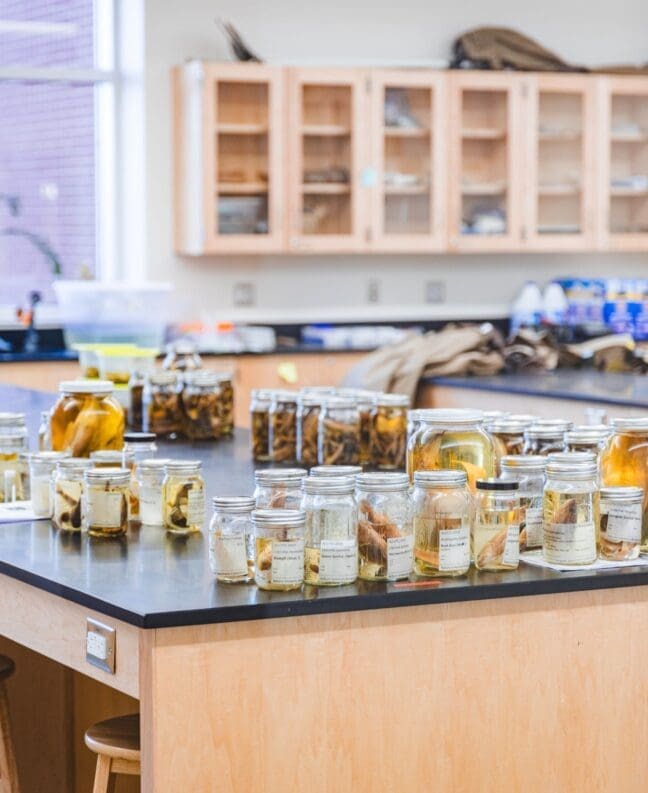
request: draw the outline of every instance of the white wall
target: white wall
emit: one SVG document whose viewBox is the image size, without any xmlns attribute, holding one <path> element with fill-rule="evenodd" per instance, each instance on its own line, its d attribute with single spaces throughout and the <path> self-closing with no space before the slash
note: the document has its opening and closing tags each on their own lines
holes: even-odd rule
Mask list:
<svg viewBox="0 0 648 793">
<path fill-rule="evenodd" d="M 286 315 L 300 308 L 315 320 L 332 314 L 331 307 L 347 307 L 351 315 L 366 299 L 368 278 L 379 278 L 382 302 L 375 308 L 378 319 L 392 305 L 411 306 L 412 316 L 426 314 L 423 295 L 426 280 L 444 280 L 449 307 L 475 303 L 485 315 L 509 302 L 525 278 L 544 280 L 560 275 L 648 275 L 648 257 L 640 255 L 374 256 L 336 257 L 237 257 L 194 260 L 176 256 L 172 248 L 172 187 L 169 67 L 191 57 L 218 60 L 229 59 L 229 53 L 215 22 L 216 16 L 232 20 L 260 55 L 274 60 L 343 62 L 447 58 L 453 38 L 462 31 L 480 25 L 515 26 L 571 61 L 588 65 L 648 61 L 648 4 L 643 0 L 585 3 L 581 0 L 545 0 L 544 4 L 512 0 L 456 0 L 450 3 L 428 0 L 344 0 L 146 0 L 147 267 L 150 277 L 174 280 L 179 288 L 181 311 L 188 316 L 208 311 L 216 315 L 231 316 L 233 284 L 241 280 L 255 283 L 258 316 Z"/>
</svg>

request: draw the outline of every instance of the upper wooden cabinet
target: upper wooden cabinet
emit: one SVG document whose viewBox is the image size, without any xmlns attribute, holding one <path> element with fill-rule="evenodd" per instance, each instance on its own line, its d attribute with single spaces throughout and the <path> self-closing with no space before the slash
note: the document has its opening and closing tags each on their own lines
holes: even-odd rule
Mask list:
<svg viewBox="0 0 648 793">
<path fill-rule="evenodd" d="M 284 68 L 253 64 L 214 64 L 195 61 L 173 70 L 176 186 L 175 237 L 177 251 L 190 255 L 246 253 L 462 252 L 648 250 L 648 77 L 467 71 Z"/>
</svg>

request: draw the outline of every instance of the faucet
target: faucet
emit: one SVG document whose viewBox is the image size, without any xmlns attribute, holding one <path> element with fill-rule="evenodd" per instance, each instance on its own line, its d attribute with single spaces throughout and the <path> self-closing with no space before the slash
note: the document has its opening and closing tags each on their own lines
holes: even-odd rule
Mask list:
<svg viewBox="0 0 648 793">
<path fill-rule="evenodd" d="M 42 300 L 41 292 L 33 291 L 29 293 L 30 310 L 29 308 L 29 323 L 25 335 L 23 346 L 23 352 L 31 354 L 35 353 L 38 348 L 39 337 L 38 332 L 35 327 L 35 311 L 36 307 Z"/>
</svg>

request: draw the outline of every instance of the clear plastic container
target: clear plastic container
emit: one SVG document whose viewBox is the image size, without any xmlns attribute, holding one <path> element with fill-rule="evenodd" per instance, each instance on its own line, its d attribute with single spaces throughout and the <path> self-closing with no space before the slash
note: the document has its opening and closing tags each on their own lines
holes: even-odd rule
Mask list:
<svg viewBox="0 0 648 793">
<path fill-rule="evenodd" d="M 257 509 L 300 509 L 302 494 L 302 481 L 307 475 L 307 470 L 299 468 L 287 469 L 264 469 L 255 471 L 255 490 L 254 495 Z"/>
<path fill-rule="evenodd" d="M 361 474 L 357 476 L 359 575 L 361 579 L 372 581 L 393 581 L 408 578 L 413 568 L 413 552 L 414 540 L 409 492 L 409 479 L 406 473 L 390 472 Z"/>
<path fill-rule="evenodd" d="M 304 579 L 305 583 L 318 586 L 337 586 L 355 582 L 358 572 L 358 510 L 355 495 L 355 479 L 351 477 L 309 477 L 303 480 L 303 495 L 301 507 L 305 515 L 305 556 Z"/>
<path fill-rule="evenodd" d="M 599 526 L 600 548 L 600 557 L 604 559 L 625 561 L 639 558 L 641 539 L 642 507 L 644 494 L 642 488 L 627 486 L 625 487 L 601 487 L 600 492 L 600 522 Z"/>
<path fill-rule="evenodd" d="M 127 469 L 100 469 L 95 468 L 84 471 L 84 526 L 90 536 L 100 538 L 116 538 L 125 535 L 128 529 L 129 517 L 129 491 L 131 472 Z"/>
<path fill-rule="evenodd" d="M 330 397 L 325 400 L 319 417 L 318 434 L 318 461 L 320 465 L 359 465 L 360 453 L 360 416 L 356 401 L 353 397 Z"/>
<path fill-rule="evenodd" d="M 282 591 L 297 590 L 302 587 L 304 574 L 304 551 L 305 515 L 303 511 L 287 509 L 256 509 L 252 513 L 255 541 L 255 582 L 260 589 Z"/>
<path fill-rule="evenodd" d="M 98 380 L 90 381 L 63 381 L 59 387 L 60 395 L 51 413 L 51 425 L 52 447 L 54 451 L 67 451 L 74 457 L 88 457 L 93 450 L 118 450 L 122 449 L 125 424 L 124 411 L 113 395 L 114 386 L 111 382 Z"/>
<path fill-rule="evenodd" d="M 297 406 L 297 461 L 302 465 L 308 468 L 317 465 L 318 457 L 318 443 L 319 421 L 322 405 L 322 396 L 308 392 L 299 394 Z"/>
<path fill-rule="evenodd" d="M 271 460 L 276 463 L 295 463 L 297 450 L 296 444 L 297 430 L 297 396 L 294 392 L 286 391 L 274 391 L 269 411 L 269 446 Z"/>
<path fill-rule="evenodd" d="M 106 380 L 111 382 L 117 386 L 127 386 L 129 383 L 131 371 L 133 367 L 133 356 L 136 351 L 136 347 L 130 348 L 124 348 L 119 345 L 114 348 L 108 347 L 102 347 L 98 348 L 96 353 L 99 366 L 99 376 L 102 380 Z"/>
<path fill-rule="evenodd" d="M 500 460 L 501 478 L 518 481 L 519 485 L 520 507 L 520 550 L 532 550 L 542 547 L 543 531 L 543 499 L 546 465 L 549 458 L 538 455 L 506 455 Z"/>
<path fill-rule="evenodd" d="M 44 451 L 31 455 L 29 460 L 30 470 L 30 482 L 32 509 L 35 515 L 39 517 L 52 517 L 52 478 L 59 460 L 65 457 L 67 453 L 61 452 Z"/>
<path fill-rule="evenodd" d="M 406 464 L 407 432 L 409 397 L 401 394 L 380 394 L 375 401 L 371 416 L 370 453 L 370 465 L 377 470 L 405 470 Z"/>
<path fill-rule="evenodd" d="M 164 511 L 164 524 L 167 531 L 174 534 L 184 535 L 202 530 L 205 520 L 205 484 L 201 474 L 201 460 L 173 460 L 168 462 L 165 467 L 165 477 L 163 487 Z"/>
<path fill-rule="evenodd" d="M 254 462 L 266 462 L 270 460 L 269 435 L 269 413 L 270 405 L 272 400 L 273 392 L 267 389 L 253 389 L 251 393 L 250 410 L 252 455 Z"/>
<path fill-rule="evenodd" d="M 472 553 L 476 569 L 484 571 L 502 571 L 518 569 L 519 561 L 520 506 L 518 481 L 494 478 L 477 480 L 476 485 L 474 520 L 472 534 Z"/>
<path fill-rule="evenodd" d="M 214 510 L 209 529 L 209 551 L 210 567 L 217 580 L 226 583 L 244 583 L 252 580 L 254 576 L 254 534 L 251 515 L 255 507 L 255 499 L 250 497 L 214 497 L 212 501 Z"/>
<path fill-rule="evenodd" d="M 473 509 L 472 497 L 468 487 L 466 472 L 457 470 L 417 471 L 414 476 L 414 488 L 412 496 L 412 510 L 414 534 L 414 556 L 415 572 L 423 577 L 458 576 L 466 574 L 470 567 L 471 545 L 471 525 Z"/>
<path fill-rule="evenodd" d="M 164 504 L 163 489 L 166 465 L 171 461 L 165 458 L 153 458 L 139 461 L 136 467 L 135 475 L 139 500 L 139 520 L 142 525 L 164 526 Z"/>
<path fill-rule="evenodd" d="M 152 432 L 157 435 L 169 437 L 177 435 L 182 430 L 182 417 L 181 402 L 182 380 L 178 373 L 174 371 L 157 371 L 146 377 L 143 393 L 143 421 L 144 431 Z"/>
<path fill-rule="evenodd" d="M 92 463 L 89 459 L 67 457 L 58 461 L 51 480 L 52 525 L 62 531 L 77 532 L 81 531 L 84 520 L 84 472 L 92 467 Z"/>
</svg>

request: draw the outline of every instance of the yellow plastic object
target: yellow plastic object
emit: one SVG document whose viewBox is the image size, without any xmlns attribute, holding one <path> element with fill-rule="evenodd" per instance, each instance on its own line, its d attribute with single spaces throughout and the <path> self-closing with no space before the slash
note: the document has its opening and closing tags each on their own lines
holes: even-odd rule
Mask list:
<svg viewBox="0 0 648 793">
<path fill-rule="evenodd" d="M 279 363 L 277 368 L 277 372 L 280 379 L 284 382 L 292 385 L 297 383 L 298 379 L 297 365 L 293 362 L 286 361 Z"/>
</svg>

